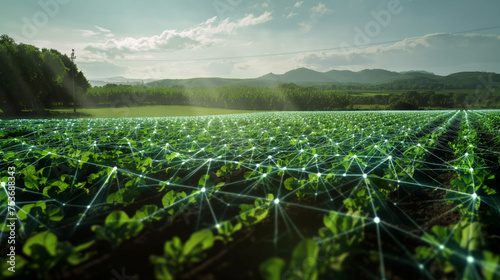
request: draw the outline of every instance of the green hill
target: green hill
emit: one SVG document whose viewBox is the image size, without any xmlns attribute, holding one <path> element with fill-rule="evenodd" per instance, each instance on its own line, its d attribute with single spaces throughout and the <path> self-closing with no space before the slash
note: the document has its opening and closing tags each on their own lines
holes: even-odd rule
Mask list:
<svg viewBox="0 0 500 280">
<path fill-rule="evenodd" d="M 159 80 L 145 84 L 151 86 L 215 86 L 242 85 L 272 87 L 284 83 L 293 83 L 298 85 L 307 86 L 336 85 L 353 85 L 367 88 L 372 87 L 392 89 L 474 89 L 482 84 L 484 88 L 489 81 L 500 81 L 500 74 L 485 72 L 462 72 L 451 74 L 447 76 L 441 76 L 431 73 L 423 71 L 418 71 L 396 72 L 380 69 L 367 69 L 357 72 L 346 70 L 333 70 L 326 72 L 320 72 L 305 68 L 299 68 L 287 72 L 283 74 L 278 74 L 270 73 L 257 78 L 247 79 L 213 78 L 169 79 Z"/>
</svg>

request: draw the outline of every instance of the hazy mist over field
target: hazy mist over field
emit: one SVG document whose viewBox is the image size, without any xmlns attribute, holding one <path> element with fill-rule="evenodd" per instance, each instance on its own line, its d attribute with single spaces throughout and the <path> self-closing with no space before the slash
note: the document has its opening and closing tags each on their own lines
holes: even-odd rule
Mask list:
<svg viewBox="0 0 500 280">
<path fill-rule="evenodd" d="M 317 71 L 342 70 L 356 70 L 379 68 L 393 71 L 424 70 L 443 75 L 463 71 L 481 71 L 500 72 L 500 31 L 498 19 L 500 1 L 419 1 L 401 0 L 379 1 L 274 1 L 150 1 L 146 3 L 134 1 L 84 1 L 52 0 L 48 1 L 2 1 L 0 33 L 9 35 L 16 41 L 59 50 L 68 55 L 74 47 L 79 66 L 90 79 L 119 76 L 142 79 L 209 77 L 250 78 L 261 76 L 271 72 L 279 74 L 302 66 Z"/>
</svg>

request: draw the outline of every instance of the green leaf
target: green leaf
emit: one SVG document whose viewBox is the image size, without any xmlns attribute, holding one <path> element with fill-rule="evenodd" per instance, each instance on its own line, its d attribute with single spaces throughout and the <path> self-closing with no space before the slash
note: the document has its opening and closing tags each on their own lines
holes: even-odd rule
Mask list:
<svg viewBox="0 0 500 280">
<path fill-rule="evenodd" d="M 162 203 L 163 207 L 167 207 L 171 205 L 175 202 L 176 198 L 175 192 L 176 191 L 172 190 L 170 191 L 164 195 L 162 199 Z"/>
<path fill-rule="evenodd" d="M 500 279 L 500 255 L 496 255 L 489 251 L 485 250 L 483 252 L 483 256 L 484 260 L 481 264 L 481 270 L 483 274 L 485 280 L 496 280 Z"/>
<path fill-rule="evenodd" d="M 57 236 L 49 231 L 45 231 L 37 234 L 28 239 L 23 247 L 23 253 L 28 256 L 31 256 L 35 249 L 37 245 L 42 246 L 48 252 L 50 256 L 56 256 L 57 241 Z"/>
<path fill-rule="evenodd" d="M 249 171 L 244 173 L 244 178 L 247 180 L 251 179 L 258 173 L 253 171 Z M 223 167 L 225 167 L 224 165 Z"/>
<path fill-rule="evenodd" d="M 145 220 L 145 219 L 149 220 L 153 219 L 156 220 L 160 220 L 158 219 L 162 218 L 155 214 L 159 213 L 158 212 L 158 206 L 154 205 L 145 205 L 139 210 L 137 210 L 135 214 L 133 219 L 141 220 Z"/>
<path fill-rule="evenodd" d="M 200 180 L 199 178 L 198 186 L 206 186 L 209 181 L 210 183 L 210 175 L 204 174 L 206 175 L 201 176 Z"/>
<path fill-rule="evenodd" d="M 276 257 L 275 257 L 268 259 L 259 265 L 259 269 L 261 276 L 266 280 L 281 280 L 281 276 L 284 269 L 286 265 L 285 261 L 283 259 Z"/>
<path fill-rule="evenodd" d="M 293 177 L 291 177 L 289 178 L 284 181 L 284 185 L 287 190 L 293 190 L 294 188 L 295 185 L 295 188 L 297 184 L 296 181 L 299 180 Z"/>
<path fill-rule="evenodd" d="M 8 261 L 4 261 L 0 262 L 1 275 L 5 277 L 5 278 L 10 277 L 12 277 L 21 276 L 24 270 L 24 269 L 28 263 L 27 260 L 20 255 L 16 255 L 15 272 L 8 270 L 11 267 Z"/>
<path fill-rule="evenodd" d="M 43 194 L 48 197 L 51 197 L 50 193 L 52 193 L 53 192 L 48 192 L 52 190 L 55 194 L 59 194 L 66 190 L 69 186 L 69 184 L 62 181 L 55 181 L 49 186 L 44 188 L 43 190 Z"/>
<path fill-rule="evenodd" d="M 170 271 L 168 265 L 167 267 L 167 262 L 166 258 L 162 257 L 152 256 L 150 258 L 151 263 L 155 264 L 154 265 L 154 271 L 156 280 L 175 280 L 174 276 Z"/>
<path fill-rule="evenodd" d="M 207 229 L 205 230 L 199 231 L 192 234 L 188 240 L 186 242 L 183 248 L 182 255 L 187 256 L 192 255 L 208 249 L 213 246 L 214 240 L 213 234 L 211 230 Z"/>
<path fill-rule="evenodd" d="M 105 221 L 104 226 L 93 226 L 92 230 L 96 232 L 96 239 L 101 239 L 108 240 L 115 248 L 124 241 L 138 235 L 142 231 L 143 227 L 143 223 L 135 219 L 130 219 L 128 215 L 123 211 L 114 211 L 107 216 Z"/>
<path fill-rule="evenodd" d="M 290 268 L 293 269 L 293 274 L 297 276 L 300 279 L 308 279 L 313 280 L 318 278 L 317 261 L 317 256 L 319 252 L 319 248 L 317 244 L 311 239 L 303 239 L 295 248 L 293 252 L 292 257 L 290 264 Z"/>
<path fill-rule="evenodd" d="M 52 205 L 48 205 L 45 211 L 46 214 L 48 215 L 49 219 L 55 222 L 57 222 L 61 221 L 64 217 L 64 212 L 62 208 L 56 206 L 51 204 Z"/>
<path fill-rule="evenodd" d="M 176 236 L 175 235 L 171 241 L 167 241 L 164 246 L 164 250 L 165 254 L 172 257 L 173 258 L 178 258 L 182 254 L 182 250 L 183 246 L 182 247 L 182 242 L 179 237 Z"/>
</svg>

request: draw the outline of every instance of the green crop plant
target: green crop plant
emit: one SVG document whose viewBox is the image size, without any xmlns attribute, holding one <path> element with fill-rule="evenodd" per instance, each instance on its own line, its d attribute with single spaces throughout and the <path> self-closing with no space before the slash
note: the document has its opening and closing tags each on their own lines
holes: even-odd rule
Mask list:
<svg viewBox="0 0 500 280">
<path fill-rule="evenodd" d="M 190 265 L 201 261 L 204 253 L 213 246 L 215 240 L 211 230 L 204 230 L 193 233 L 190 237 L 184 244 L 179 237 L 175 237 L 171 240 L 166 242 L 164 246 L 164 256 L 151 256 L 150 262 L 154 264 L 155 276 L 157 280 L 167 280 L 176 279 L 176 275 L 180 273 Z"/>
<path fill-rule="evenodd" d="M 23 270 L 31 270 L 36 272 L 38 279 L 43 279 L 52 274 L 54 268 L 66 265 L 77 265 L 89 259 L 94 253 L 90 252 L 85 252 L 95 241 L 91 241 L 74 247 L 67 241 L 59 241 L 56 235 L 48 231 L 44 231 L 30 237 L 24 244 L 22 251 L 26 257 L 18 256 L 16 275 L 22 275 Z M 13 276 L 9 274 L 7 268 L 3 262 L 2 264 L 2 272 L 3 276 Z"/>
<path fill-rule="evenodd" d="M 143 224 L 141 220 L 135 218 L 131 218 L 123 211 L 114 211 L 107 216 L 103 226 L 96 225 L 92 226 L 92 231 L 96 232 L 95 233 L 96 240 L 108 240 L 113 247 L 118 247 L 122 243 L 127 240 L 138 235 L 143 229 Z"/>
</svg>

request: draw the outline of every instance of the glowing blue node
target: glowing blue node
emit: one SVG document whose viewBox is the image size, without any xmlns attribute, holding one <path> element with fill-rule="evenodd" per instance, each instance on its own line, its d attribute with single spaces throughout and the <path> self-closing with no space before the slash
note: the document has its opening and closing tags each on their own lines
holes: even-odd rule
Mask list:
<svg viewBox="0 0 500 280">
<path fill-rule="evenodd" d="M 345 174 L 344 172 L 343 177 L 346 177 L 346 173 Z"/>
<path fill-rule="evenodd" d="M 363 174 L 363 178 L 367 178 L 367 174 Z"/>
<path fill-rule="evenodd" d="M 465 156 L 468 156 L 470 154 L 466 153 L 465 152 Z"/>
<path fill-rule="evenodd" d="M 216 224 L 216 228 L 220 228 L 220 224 Z"/>
<path fill-rule="evenodd" d="M 388 156 L 388 159 L 391 160 L 392 158 L 392 156 Z"/>
<path fill-rule="evenodd" d="M 377 217 L 375 217 L 373 221 L 375 221 L 373 222 L 377 224 L 380 223 L 380 219 Z"/>
<path fill-rule="evenodd" d="M 275 204 L 279 204 L 280 201 L 279 198 L 276 198 L 274 201 Z"/>
<path fill-rule="evenodd" d="M 439 245 L 439 249 L 442 250 L 444 249 L 444 245 Z"/>
<path fill-rule="evenodd" d="M 424 269 L 424 265 L 423 264 L 419 264 L 418 266 L 420 270 L 423 270 Z"/>
<path fill-rule="evenodd" d="M 268 159 L 271 159 L 273 157 L 270 155 L 269 154 Z"/>
<path fill-rule="evenodd" d="M 267 177 L 267 174 L 263 174 L 262 177 Z"/>
<path fill-rule="evenodd" d="M 203 186 L 201 189 L 201 192 L 205 192 L 206 190 L 205 186 L 204 188 Z"/>
<path fill-rule="evenodd" d="M 88 205 L 85 207 L 89 208 L 92 206 Z"/>
<path fill-rule="evenodd" d="M 1 182 L 1 187 L 5 187 L 6 183 L 5 185 L 5 182 Z"/>
<path fill-rule="evenodd" d="M 260 167 L 260 164 L 256 164 L 256 167 Z"/>
<path fill-rule="evenodd" d="M 472 256 L 468 256 L 467 258 L 467 262 L 469 263 L 473 263 L 474 262 L 474 258 Z"/>
<path fill-rule="evenodd" d="M 317 176 L 320 177 L 321 177 L 322 174 L 321 173 L 317 173 Z"/>
<path fill-rule="evenodd" d="M 471 195 L 473 199 L 476 199 L 477 198 L 477 194 L 475 193 L 474 193 Z"/>
<path fill-rule="evenodd" d="M 357 158 L 357 155 L 354 155 L 353 158 Z"/>
</svg>

